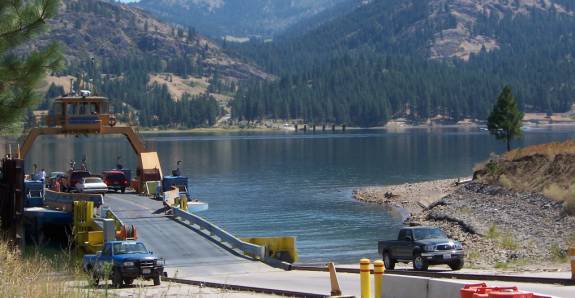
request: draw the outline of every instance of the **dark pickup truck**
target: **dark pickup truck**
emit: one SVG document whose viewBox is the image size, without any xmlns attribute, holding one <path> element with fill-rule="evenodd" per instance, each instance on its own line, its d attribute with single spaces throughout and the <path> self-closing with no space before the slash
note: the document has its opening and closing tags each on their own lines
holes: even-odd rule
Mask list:
<svg viewBox="0 0 575 298">
<path fill-rule="evenodd" d="M 447 264 L 453 270 L 460 270 L 464 265 L 464 252 L 461 243 L 448 238 L 441 229 L 434 227 L 417 226 L 415 227 L 405 227 L 400 230 L 397 240 L 379 241 L 378 246 L 378 251 L 384 260 L 384 265 L 387 270 L 393 270 L 397 262 L 402 262 L 406 263 L 413 262 L 413 269 L 421 271 L 427 270 L 429 265 Z"/>
<path fill-rule="evenodd" d="M 131 285 L 136 278 L 142 278 L 148 280 L 152 279 L 155 285 L 160 285 L 161 281 L 161 276 L 164 270 L 164 260 L 158 258 L 146 249 L 143 243 L 132 241 L 111 241 L 104 244 L 103 250 L 95 255 L 85 255 L 83 259 L 83 269 L 90 274 L 94 285 L 98 285 L 99 281 L 111 278 L 114 287 L 121 287 L 123 282 L 127 285 Z"/>
</svg>

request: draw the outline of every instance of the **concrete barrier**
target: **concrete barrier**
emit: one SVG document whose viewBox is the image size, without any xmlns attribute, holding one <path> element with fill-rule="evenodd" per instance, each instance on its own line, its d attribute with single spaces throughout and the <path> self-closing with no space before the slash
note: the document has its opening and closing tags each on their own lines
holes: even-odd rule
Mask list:
<svg viewBox="0 0 575 298">
<path fill-rule="evenodd" d="M 464 285 L 470 283 L 463 281 L 444 280 L 438 279 L 433 279 L 422 277 L 418 277 L 394 275 L 385 275 L 384 273 L 382 292 L 382 298 L 460 298 L 460 290 Z"/>
<path fill-rule="evenodd" d="M 382 298 L 460 298 L 460 291 L 464 286 L 466 284 L 475 283 L 476 281 L 453 280 L 439 279 L 434 279 L 425 277 L 421 277 L 400 275 L 384 274 L 382 292 Z M 537 292 L 530 288 L 530 286 L 525 284 L 517 284 L 516 286 L 521 290 L 529 292 Z M 487 281 L 487 284 L 491 286 L 510 286 L 505 284 L 495 283 Z M 545 296 L 558 298 L 554 296 L 545 294 Z"/>
<path fill-rule="evenodd" d="M 265 249 L 264 247 L 245 242 L 236 237 L 208 221 L 200 217 L 177 208 L 173 208 L 174 216 L 182 219 L 200 227 L 200 229 L 206 230 L 214 240 L 213 236 L 218 237 L 221 242 L 224 242 L 234 249 L 237 249 L 250 256 L 264 261 L 265 255 Z"/>
<path fill-rule="evenodd" d="M 428 290 L 429 280 L 428 278 L 420 277 L 411 277 L 395 275 L 388 275 L 384 274 L 383 280 L 382 293 L 382 298 L 428 298 L 427 294 Z"/>
<path fill-rule="evenodd" d="M 428 291 L 427 298 L 460 298 L 460 291 L 464 286 L 466 284 L 470 284 L 470 282 L 460 281 L 447 280 L 435 279 L 430 279 L 428 285 Z"/>
</svg>

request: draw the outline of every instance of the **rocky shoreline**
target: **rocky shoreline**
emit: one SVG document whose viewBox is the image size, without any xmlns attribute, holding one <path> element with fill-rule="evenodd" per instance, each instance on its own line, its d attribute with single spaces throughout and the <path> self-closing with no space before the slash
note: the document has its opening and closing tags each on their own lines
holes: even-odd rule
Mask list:
<svg viewBox="0 0 575 298">
<path fill-rule="evenodd" d="M 538 193 L 519 193 L 510 191 L 502 187 L 474 182 L 457 185 L 453 179 L 383 187 L 371 187 L 354 190 L 354 198 L 363 201 L 403 208 L 409 211 L 410 215 L 405 221 L 406 224 L 440 226 L 451 237 L 462 242 L 466 250 L 466 266 L 473 268 L 495 268 L 506 270 L 568 271 L 567 250 L 569 246 L 575 244 L 575 217 L 566 215 L 563 203 L 549 199 Z"/>
<path fill-rule="evenodd" d="M 405 210 L 409 213 L 408 217 L 421 212 L 432 204 L 456 190 L 456 179 L 446 179 L 444 180 L 438 180 L 415 183 L 409 183 L 398 185 L 393 185 L 377 187 L 367 187 L 354 190 L 353 195 L 355 199 L 366 202 L 371 203 L 383 204 Z"/>
</svg>

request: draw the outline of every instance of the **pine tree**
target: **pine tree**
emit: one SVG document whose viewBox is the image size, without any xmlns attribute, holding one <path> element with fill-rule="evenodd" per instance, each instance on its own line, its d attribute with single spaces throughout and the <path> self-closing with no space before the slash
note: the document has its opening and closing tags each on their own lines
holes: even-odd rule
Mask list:
<svg viewBox="0 0 575 298">
<path fill-rule="evenodd" d="M 495 135 L 498 140 L 506 140 L 507 144 L 507 151 L 511 151 L 511 141 L 522 136 L 521 126 L 524 113 L 520 112 L 510 86 L 506 86 L 500 94 L 492 111 L 488 118 L 488 128 L 491 134 Z"/>
<path fill-rule="evenodd" d="M 0 1 L 0 130 L 4 129 L 22 117 L 24 113 L 41 98 L 35 91 L 45 74 L 46 70 L 54 69 L 59 66 L 61 59 L 58 46 L 54 43 L 42 50 L 34 51 L 23 57 L 13 54 L 10 50 L 21 45 L 46 29 L 46 23 L 47 19 L 54 16 L 57 12 L 59 0 L 25 1 L 18 0 L 14 1 Z"/>
</svg>

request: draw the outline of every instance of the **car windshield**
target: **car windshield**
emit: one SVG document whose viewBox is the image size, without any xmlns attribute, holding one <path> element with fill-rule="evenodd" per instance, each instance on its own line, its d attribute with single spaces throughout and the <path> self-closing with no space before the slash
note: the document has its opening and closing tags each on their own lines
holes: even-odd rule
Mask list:
<svg viewBox="0 0 575 298">
<path fill-rule="evenodd" d="M 439 229 L 435 228 L 424 228 L 422 229 L 414 229 L 413 232 L 414 236 L 414 240 L 437 239 L 444 239 L 448 237 Z"/>
<path fill-rule="evenodd" d="M 84 179 L 85 183 L 102 183 L 102 179 L 100 178 L 86 178 Z"/>
<path fill-rule="evenodd" d="M 114 255 L 131 254 L 141 253 L 142 254 L 148 253 L 148 252 L 145 246 L 141 243 L 116 243 L 114 244 L 113 245 L 113 249 Z"/>
</svg>

